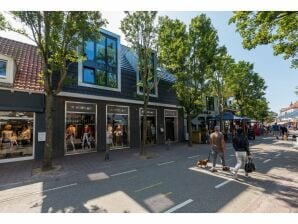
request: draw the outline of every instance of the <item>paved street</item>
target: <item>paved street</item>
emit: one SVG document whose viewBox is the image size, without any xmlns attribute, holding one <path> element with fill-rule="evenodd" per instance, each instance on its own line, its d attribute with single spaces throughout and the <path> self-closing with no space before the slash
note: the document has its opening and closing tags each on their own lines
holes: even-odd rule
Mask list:
<svg viewBox="0 0 298 224">
<path fill-rule="evenodd" d="M 260 137 L 250 143 L 257 171 L 246 178 L 241 171 L 235 181 L 228 172 L 219 171 L 213 174 L 206 168 L 197 168 L 195 164 L 197 160 L 207 158 L 209 145 L 195 145 L 190 149 L 184 144 L 172 145 L 170 150 L 166 150 L 166 146 L 160 146 L 148 149 L 153 158 L 149 159 L 140 158 L 135 150 L 120 151 L 111 153 L 112 161 L 104 162 L 102 153 L 97 153 L 61 158 L 53 162 L 62 168 L 49 174 L 41 175 L 31 171 L 40 164 L 32 161 L 10 164 L 0 164 L 0 212 L 98 212 L 109 213 L 113 212 L 128 213 L 144 212 L 155 213 L 173 212 L 178 213 L 231 212 L 255 212 L 298 213 L 298 172 L 297 158 L 298 150 L 293 148 L 291 141 L 276 140 L 271 137 Z M 227 165 L 234 166 L 236 161 L 231 144 L 227 144 L 227 151 L 226 155 Z M 218 159 L 218 169 L 220 167 Z"/>
</svg>

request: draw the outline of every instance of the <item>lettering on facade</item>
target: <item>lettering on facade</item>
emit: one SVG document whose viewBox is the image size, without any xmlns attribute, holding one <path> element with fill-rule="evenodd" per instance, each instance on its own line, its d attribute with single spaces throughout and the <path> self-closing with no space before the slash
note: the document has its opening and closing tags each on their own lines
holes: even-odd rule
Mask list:
<svg viewBox="0 0 298 224">
<path fill-rule="evenodd" d="M 107 113 L 116 114 L 128 114 L 128 107 L 116 106 L 107 106 Z"/>
<path fill-rule="evenodd" d="M 91 104 L 77 103 L 71 103 L 67 102 L 67 112 L 74 112 L 91 113 L 96 113 L 96 108 L 95 104 Z"/>
<path fill-rule="evenodd" d="M 147 109 L 147 116 L 156 116 L 156 110 L 152 109 Z M 145 115 L 144 114 L 144 111 L 142 107 L 141 109 L 141 116 Z"/>
<path fill-rule="evenodd" d="M 177 117 L 178 115 L 178 114 L 177 110 L 165 110 L 165 117 Z"/>
</svg>

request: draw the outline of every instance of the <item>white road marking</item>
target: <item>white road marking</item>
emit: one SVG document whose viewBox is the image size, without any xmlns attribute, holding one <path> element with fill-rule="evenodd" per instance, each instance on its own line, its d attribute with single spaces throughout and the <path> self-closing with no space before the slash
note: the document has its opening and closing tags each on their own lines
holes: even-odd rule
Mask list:
<svg viewBox="0 0 298 224">
<path fill-rule="evenodd" d="M 278 154 L 274 156 L 277 157 L 281 155 L 281 153 L 278 153 Z"/>
<path fill-rule="evenodd" d="M 270 159 L 265 160 L 263 163 L 266 163 L 272 160 Z"/>
<path fill-rule="evenodd" d="M 168 161 L 170 162 L 166 162 L 157 164 L 159 166 L 165 165 L 176 162 L 174 161 Z"/>
<path fill-rule="evenodd" d="M 138 170 L 134 169 L 132 170 L 131 170 L 119 173 L 112 174 L 109 176 L 116 176 L 129 173 L 135 172 Z"/>
<path fill-rule="evenodd" d="M 54 188 L 43 190 L 45 191 L 34 192 L 23 194 L 8 198 L 6 198 L 2 200 L 0 200 L 0 203 L 6 202 L 12 200 L 17 199 L 23 197 L 39 194 L 52 191 L 68 187 L 71 187 L 77 185 L 77 183 L 73 183 L 73 184 L 66 185 Z"/>
<path fill-rule="evenodd" d="M 233 180 L 229 180 L 222 182 L 222 183 L 215 186 L 216 190 L 217 189 L 232 181 Z"/>
<path fill-rule="evenodd" d="M 188 157 L 188 159 L 190 159 L 195 158 L 201 156 L 199 155 L 196 155 Z"/>
<path fill-rule="evenodd" d="M 54 188 L 45 190 L 42 192 L 47 192 L 60 189 L 73 186 L 77 185 L 77 183 L 73 183 L 73 184 L 66 185 Z"/>
<path fill-rule="evenodd" d="M 232 157 L 233 157 L 236 155 L 234 154 L 229 155 Z"/>
<path fill-rule="evenodd" d="M 167 213 L 171 213 L 183 207 L 192 202 L 194 201 L 192 199 L 188 199 L 188 200 L 175 206 L 170 209 L 164 212 Z"/>
<path fill-rule="evenodd" d="M 160 182 L 155 184 L 139 189 L 138 189 L 133 192 L 138 192 L 149 189 L 150 188 L 152 188 L 158 186 L 162 184 L 162 182 Z"/>
</svg>

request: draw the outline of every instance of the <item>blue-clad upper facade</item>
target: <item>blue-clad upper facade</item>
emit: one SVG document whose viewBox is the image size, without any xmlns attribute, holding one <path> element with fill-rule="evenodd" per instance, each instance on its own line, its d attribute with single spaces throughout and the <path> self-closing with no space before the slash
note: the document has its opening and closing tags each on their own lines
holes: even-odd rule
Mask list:
<svg viewBox="0 0 298 224">
<path fill-rule="evenodd" d="M 102 30 L 101 40 L 95 41 L 86 41 L 84 46 L 86 59 L 85 61 L 70 65 L 68 76 L 68 81 L 63 88 L 63 92 L 82 94 L 86 95 L 107 97 L 132 100 L 142 101 L 142 93 L 136 83 L 139 81 L 137 65 L 137 58 L 130 48 L 120 44 L 120 36 L 103 29 Z M 155 81 L 159 80 L 156 84 L 154 91 L 151 95 L 150 102 L 173 105 L 178 105 L 173 87 L 171 87 L 175 79 L 171 74 L 164 70 L 156 67 L 156 55 L 152 53 L 152 63 L 154 63 L 156 77 Z"/>
</svg>

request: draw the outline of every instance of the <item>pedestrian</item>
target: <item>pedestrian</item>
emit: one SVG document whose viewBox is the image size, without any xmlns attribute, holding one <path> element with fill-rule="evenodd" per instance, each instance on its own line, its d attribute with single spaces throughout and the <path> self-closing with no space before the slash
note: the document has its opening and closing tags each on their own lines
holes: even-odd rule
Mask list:
<svg viewBox="0 0 298 224">
<path fill-rule="evenodd" d="M 215 130 L 210 136 L 211 154 L 212 152 L 213 158 L 213 165 L 210 171 L 215 172 L 216 172 L 216 163 L 217 155 L 219 155 L 221 159 L 223 170 L 228 170 L 228 167 L 225 166 L 225 162 L 224 155 L 225 146 L 224 135 L 220 132 L 220 128 L 219 126 L 215 126 Z"/>
<path fill-rule="evenodd" d="M 272 128 L 273 134 L 276 138 L 277 139 L 279 139 L 280 131 L 280 129 L 278 125 L 277 124 L 276 122 L 273 126 L 272 124 Z"/>
<path fill-rule="evenodd" d="M 243 131 L 240 127 L 237 131 L 237 135 L 233 138 L 233 147 L 235 151 L 237 163 L 234 168 L 232 172 L 234 177 L 236 178 L 237 176 L 238 170 L 240 169 L 243 164 L 247 163 L 249 157 L 250 159 L 251 155 L 249 148 L 249 144 L 248 140 L 246 136 L 244 136 Z M 248 176 L 248 174 L 245 170 L 245 176 Z"/>
</svg>

